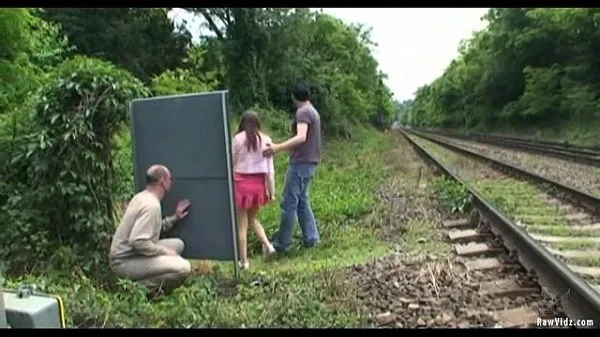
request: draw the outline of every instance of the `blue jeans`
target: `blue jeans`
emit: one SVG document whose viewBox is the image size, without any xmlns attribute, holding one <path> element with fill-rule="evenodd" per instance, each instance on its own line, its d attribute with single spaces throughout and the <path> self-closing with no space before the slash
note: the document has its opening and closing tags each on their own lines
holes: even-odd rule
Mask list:
<svg viewBox="0 0 600 337">
<path fill-rule="evenodd" d="M 317 164 L 290 164 L 286 174 L 285 185 L 283 195 L 283 199 L 280 205 L 281 209 L 281 219 L 279 231 L 276 239 L 274 240 L 273 245 L 278 251 L 286 251 L 292 244 L 292 238 L 297 218 L 299 219 L 301 231 L 303 236 L 304 243 L 309 246 L 313 246 L 319 243 L 320 237 L 313 212 L 310 206 L 308 195 L 309 188 L 316 170 Z"/>
</svg>

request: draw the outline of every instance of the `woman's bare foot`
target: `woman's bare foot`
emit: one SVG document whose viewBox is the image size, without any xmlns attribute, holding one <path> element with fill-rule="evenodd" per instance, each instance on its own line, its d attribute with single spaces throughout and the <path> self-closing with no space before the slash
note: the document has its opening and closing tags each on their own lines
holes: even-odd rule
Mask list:
<svg viewBox="0 0 600 337">
<path fill-rule="evenodd" d="M 242 270 L 246 270 L 249 269 L 249 262 L 242 263 L 240 260 L 239 265 Z"/>
</svg>

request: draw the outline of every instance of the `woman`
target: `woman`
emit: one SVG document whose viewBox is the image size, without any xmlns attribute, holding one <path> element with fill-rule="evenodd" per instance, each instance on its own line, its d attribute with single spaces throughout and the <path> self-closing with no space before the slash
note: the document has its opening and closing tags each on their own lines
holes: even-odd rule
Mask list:
<svg viewBox="0 0 600 337">
<path fill-rule="evenodd" d="M 270 137 L 261 131 L 261 124 L 257 113 L 248 110 L 242 114 L 238 129 L 233 141 L 233 156 L 235 179 L 235 198 L 238 211 L 239 226 L 238 230 L 240 254 L 240 265 L 242 269 L 249 269 L 249 264 L 247 253 L 247 236 L 248 226 L 252 227 L 263 247 L 264 255 L 270 255 L 276 251 L 268 239 L 262 226 L 257 220 L 257 215 L 260 208 L 266 205 L 269 201 L 274 200 L 275 186 L 273 157 L 263 157 L 262 152 L 272 141 Z"/>
</svg>

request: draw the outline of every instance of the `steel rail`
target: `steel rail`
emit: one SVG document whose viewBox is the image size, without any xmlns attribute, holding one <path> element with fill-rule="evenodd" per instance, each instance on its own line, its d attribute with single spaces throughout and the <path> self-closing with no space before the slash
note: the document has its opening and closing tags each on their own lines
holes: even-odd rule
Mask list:
<svg viewBox="0 0 600 337">
<path fill-rule="evenodd" d="M 534 172 L 514 166 L 514 165 L 500 161 L 490 157 L 450 143 L 428 134 L 412 130 L 408 133 L 412 133 L 455 151 L 475 158 L 486 162 L 490 164 L 501 168 L 507 171 L 511 171 L 528 178 L 534 182 L 548 185 L 560 192 L 572 195 L 576 200 L 580 202 L 582 206 L 592 213 L 597 213 L 600 208 L 600 198 L 585 191 L 564 184 L 549 178 L 541 176 Z"/>
<path fill-rule="evenodd" d="M 508 148 L 516 149 L 527 152 L 554 157 L 594 166 L 600 167 L 600 152 L 596 152 L 588 150 L 564 147 L 553 145 L 547 145 L 530 141 L 518 140 L 492 135 L 477 134 L 463 135 L 453 133 L 436 131 L 427 131 L 419 130 L 418 132 L 471 141 Z"/>
<path fill-rule="evenodd" d="M 596 146 L 590 146 L 574 144 L 570 143 L 566 141 L 561 141 L 541 140 L 539 139 L 522 137 L 497 134 L 487 134 L 476 132 L 472 133 L 474 135 L 479 135 L 495 137 L 510 140 L 529 143 L 535 144 L 539 144 L 558 148 L 583 151 L 600 153 L 600 147 Z"/>
<path fill-rule="evenodd" d="M 492 137 L 500 139 L 511 140 L 526 143 L 544 145 L 561 149 L 577 150 L 585 152 L 600 153 L 600 146 L 573 144 L 566 141 L 556 141 L 541 139 L 537 139 L 530 137 L 513 136 L 495 133 L 488 133 L 474 132 L 470 131 L 465 134 L 461 134 L 457 132 L 444 129 L 416 129 L 419 131 L 423 131 L 434 132 L 442 134 L 451 134 L 467 136 L 479 136 Z"/>
<path fill-rule="evenodd" d="M 490 203 L 472 187 L 460 178 L 431 154 L 413 140 L 407 133 L 421 137 L 461 153 L 470 154 L 493 163 L 495 160 L 455 146 L 432 138 L 415 131 L 400 129 L 401 133 L 421 157 L 430 162 L 436 167 L 442 170 L 444 174 L 467 188 L 473 197 L 473 206 L 478 209 L 481 216 L 491 222 L 491 230 L 503 239 L 503 244 L 510 250 L 516 251 L 520 263 L 526 268 L 535 272 L 541 285 L 558 300 L 562 308 L 571 319 L 592 319 L 596 328 L 600 323 L 600 293 L 596 292 L 589 284 L 573 272 L 526 232 Z"/>
<path fill-rule="evenodd" d="M 580 154 L 595 157 L 600 156 L 600 151 L 597 149 L 593 150 L 589 148 L 574 147 L 569 145 L 559 144 L 551 144 L 534 140 L 522 139 L 511 137 L 492 134 L 472 133 L 465 135 L 449 132 L 435 131 L 435 133 L 452 137 L 459 137 L 467 139 L 477 139 L 499 141 L 505 141 L 518 144 L 522 144 L 545 149 L 550 149 L 564 152 Z"/>
</svg>

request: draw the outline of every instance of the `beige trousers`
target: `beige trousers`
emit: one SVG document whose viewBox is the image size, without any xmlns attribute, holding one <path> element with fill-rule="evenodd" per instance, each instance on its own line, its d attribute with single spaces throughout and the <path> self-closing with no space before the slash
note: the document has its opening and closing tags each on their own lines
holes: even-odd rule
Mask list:
<svg viewBox="0 0 600 337">
<path fill-rule="evenodd" d="M 157 288 L 163 286 L 180 286 L 191 271 L 191 263 L 180 256 L 161 255 L 152 257 L 136 257 L 114 261 L 111 265 L 111 268 L 116 275 L 120 277 L 127 277 L 151 288 Z M 158 244 L 174 250 L 180 255 L 184 249 L 184 245 L 183 241 L 177 238 L 164 239 L 159 240 Z"/>
</svg>

